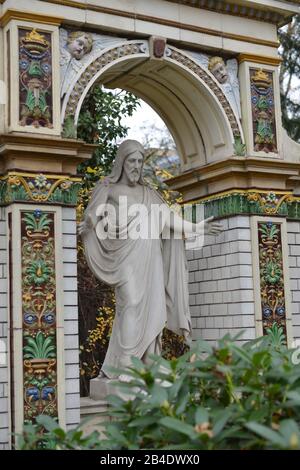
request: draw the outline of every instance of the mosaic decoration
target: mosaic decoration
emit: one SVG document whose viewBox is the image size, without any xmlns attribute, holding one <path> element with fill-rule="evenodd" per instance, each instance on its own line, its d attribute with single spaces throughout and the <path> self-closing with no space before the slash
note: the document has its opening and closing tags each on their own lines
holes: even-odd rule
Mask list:
<svg viewBox="0 0 300 470">
<path fill-rule="evenodd" d="M 22 126 L 33 126 L 37 128 L 42 127 L 53 128 L 52 102 L 52 72 L 51 43 L 51 33 L 45 33 L 41 34 L 34 29 L 30 31 L 23 29 L 19 29 L 19 68 L 20 84 L 19 93 L 20 109 L 19 124 Z"/>
<path fill-rule="evenodd" d="M 53 175 L 47 176 L 43 174 L 28 174 L 15 172 L 11 172 L 0 179 L 0 205 L 9 204 L 13 202 L 37 202 L 75 206 L 77 202 L 77 196 L 81 186 L 81 179 L 76 177 L 63 176 L 61 175 L 57 176 Z"/>
<path fill-rule="evenodd" d="M 23 336 L 24 410 L 24 422 L 32 422 L 39 415 L 44 414 L 54 417 L 58 416 L 57 389 L 57 359 L 56 314 L 55 248 L 54 227 L 54 214 L 39 210 L 21 212 L 21 245 L 22 267 L 22 302 Z"/>
<path fill-rule="evenodd" d="M 300 197 L 293 196 L 292 192 L 274 192 L 251 190 L 234 190 L 218 194 L 202 200 L 192 203 L 195 207 L 199 205 L 204 205 L 204 213 L 205 217 L 224 217 L 234 215 L 272 215 L 285 216 L 291 219 L 300 220 Z"/>
<path fill-rule="evenodd" d="M 271 192 L 264 194 L 257 193 L 253 193 L 249 192 L 247 198 L 249 202 L 255 209 L 259 207 L 262 213 L 270 215 L 274 214 L 283 215 L 288 215 L 288 206 L 295 202 L 295 197 L 291 194 L 276 194 L 275 192 Z"/>
<path fill-rule="evenodd" d="M 258 222 L 259 259 L 260 287 L 263 334 L 267 333 L 267 328 L 270 328 L 275 323 L 282 328 L 286 336 L 286 312 L 284 282 L 283 262 L 281 229 L 281 224 L 272 222 Z"/>
<path fill-rule="evenodd" d="M 260 69 L 250 69 L 251 97 L 253 128 L 254 151 L 262 151 L 267 153 L 272 152 L 278 152 L 277 148 L 275 114 L 273 80 L 273 72 Z"/>
</svg>

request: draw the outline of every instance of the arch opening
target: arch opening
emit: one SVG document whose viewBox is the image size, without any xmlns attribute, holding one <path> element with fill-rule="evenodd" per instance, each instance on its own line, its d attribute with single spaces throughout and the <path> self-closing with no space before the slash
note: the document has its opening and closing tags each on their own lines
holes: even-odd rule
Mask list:
<svg viewBox="0 0 300 470">
<path fill-rule="evenodd" d="M 173 136 L 181 161 L 181 170 L 186 171 L 233 155 L 233 145 L 235 136 L 241 136 L 241 129 L 233 111 L 213 76 L 194 61 L 192 57 L 177 52 L 175 48 L 169 47 L 169 53 L 159 60 L 150 56 L 149 52 L 148 41 L 130 41 L 112 49 L 104 51 L 97 58 L 92 60 L 81 75 L 71 87 L 63 102 L 63 116 L 69 116 L 73 115 L 76 125 L 82 103 L 89 90 L 94 83 L 101 83 L 107 88 L 119 88 L 132 92 L 151 106 L 163 120 Z M 126 47 L 127 54 L 119 53 Z"/>
</svg>

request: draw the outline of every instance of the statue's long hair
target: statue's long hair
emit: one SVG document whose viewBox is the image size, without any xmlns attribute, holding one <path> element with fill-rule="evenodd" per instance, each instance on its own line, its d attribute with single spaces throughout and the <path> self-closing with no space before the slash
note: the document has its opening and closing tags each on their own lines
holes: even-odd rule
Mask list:
<svg viewBox="0 0 300 470">
<path fill-rule="evenodd" d="M 122 175 L 123 167 L 125 159 L 131 154 L 136 151 L 140 152 L 144 160 L 145 151 L 141 143 L 135 140 L 127 139 L 122 142 L 118 148 L 113 168 L 109 176 L 105 179 L 111 183 L 117 183 L 120 179 Z M 142 171 L 138 182 L 143 185 Z"/>
</svg>

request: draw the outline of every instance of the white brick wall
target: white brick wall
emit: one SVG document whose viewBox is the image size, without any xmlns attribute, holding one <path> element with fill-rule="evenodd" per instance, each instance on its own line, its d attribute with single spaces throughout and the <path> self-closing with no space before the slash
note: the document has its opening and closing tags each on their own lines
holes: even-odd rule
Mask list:
<svg viewBox="0 0 300 470">
<path fill-rule="evenodd" d="M 224 228 L 223 233 L 217 237 L 206 237 L 203 249 L 188 250 L 187 254 L 189 270 L 189 281 L 190 303 L 193 327 L 193 338 L 202 338 L 214 342 L 228 332 L 234 334 L 243 329 L 242 341 L 255 338 L 254 292 L 253 288 L 250 220 L 249 216 L 238 216 L 221 220 Z M 293 336 L 296 344 L 300 344 L 300 222 L 292 222 L 287 223 L 289 254 L 289 270 L 290 278 Z"/>
<path fill-rule="evenodd" d="M 65 385 L 66 395 L 65 399 L 66 407 L 66 420 L 67 428 L 71 428 L 80 422 L 80 402 L 79 379 L 79 352 L 78 329 L 78 308 L 77 285 L 77 259 L 76 236 L 76 213 L 74 208 L 62 208 L 63 252 L 63 276 L 64 298 L 64 320 L 65 342 L 65 371 L 66 381 Z"/>
<path fill-rule="evenodd" d="M 288 237 L 289 251 L 289 269 L 290 277 L 291 299 L 292 327 L 293 337 L 296 344 L 300 346 L 300 222 L 292 222 L 288 221 L 287 226 Z"/>
<path fill-rule="evenodd" d="M 7 233 L 6 208 L 0 206 L 0 449 L 4 449 L 8 448 L 9 436 L 9 412 L 8 389 L 8 368 L 7 361 L 8 357 L 6 353 L 7 349 L 8 313 L 7 302 L 8 298 L 7 259 Z"/>
<path fill-rule="evenodd" d="M 255 338 L 254 293 L 253 289 L 250 220 L 249 216 L 237 216 L 221 220 L 223 231 L 218 237 L 212 236 L 205 236 L 203 249 L 187 250 L 189 273 L 190 306 L 193 326 L 193 339 L 201 338 L 210 341 L 215 342 L 227 333 L 234 335 L 242 330 L 241 342 Z"/>
</svg>

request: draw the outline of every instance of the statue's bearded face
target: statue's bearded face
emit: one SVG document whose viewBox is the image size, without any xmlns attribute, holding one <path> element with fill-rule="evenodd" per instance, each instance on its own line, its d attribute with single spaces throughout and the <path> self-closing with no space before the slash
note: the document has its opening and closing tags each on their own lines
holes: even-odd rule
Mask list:
<svg viewBox="0 0 300 470">
<path fill-rule="evenodd" d="M 132 153 L 125 159 L 123 167 L 123 171 L 130 185 L 136 185 L 138 182 L 140 178 L 143 164 L 143 156 L 140 152 L 136 150 L 136 151 Z"/>
</svg>

